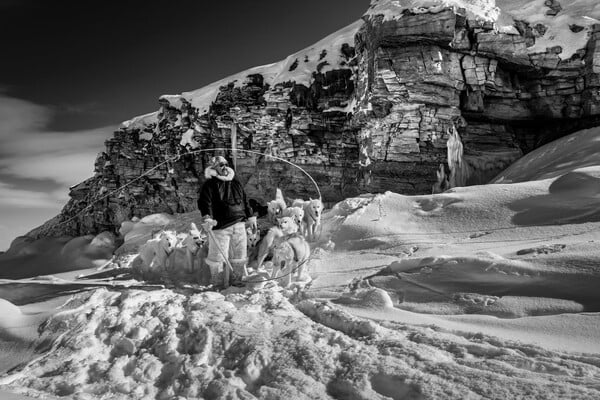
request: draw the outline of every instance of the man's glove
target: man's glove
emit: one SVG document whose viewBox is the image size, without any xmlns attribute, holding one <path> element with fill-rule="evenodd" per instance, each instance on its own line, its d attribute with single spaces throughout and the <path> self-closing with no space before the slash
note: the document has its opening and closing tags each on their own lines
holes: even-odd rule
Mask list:
<svg viewBox="0 0 600 400">
<path fill-rule="evenodd" d="M 249 217 L 247 221 L 247 226 L 251 228 L 252 232 L 256 232 L 257 230 L 257 217 L 255 216 L 251 216 L 253 217 Z"/>
<path fill-rule="evenodd" d="M 208 215 L 203 218 L 203 221 L 201 225 L 202 225 L 203 229 L 207 231 L 212 230 L 213 227 L 217 225 L 217 221 L 213 219 Z"/>
</svg>

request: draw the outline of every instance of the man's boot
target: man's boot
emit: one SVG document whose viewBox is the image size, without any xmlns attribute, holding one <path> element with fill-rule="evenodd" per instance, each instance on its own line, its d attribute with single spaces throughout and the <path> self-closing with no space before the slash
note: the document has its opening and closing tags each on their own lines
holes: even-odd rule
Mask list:
<svg viewBox="0 0 600 400">
<path fill-rule="evenodd" d="M 230 284 L 230 269 L 227 263 L 225 261 L 223 264 L 223 284 L 224 288 L 228 288 Z"/>
<path fill-rule="evenodd" d="M 223 272 L 223 265 L 219 262 L 214 262 L 209 260 L 205 260 L 207 266 L 208 266 L 210 273 L 210 282 L 213 286 L 218 287 L 222 286 L 224 281 L 223 277 L 224 273 Z"/>
<path fill-rule="evenodd" d="M 243 280 L 248 274 L 246 265 L 248 260 L 242 259 L 239 260 L 231 260 L 231 264 L 233 269 L 232 280 L 232 285 L 239 286 L 243 285 Z"/>
</svg>

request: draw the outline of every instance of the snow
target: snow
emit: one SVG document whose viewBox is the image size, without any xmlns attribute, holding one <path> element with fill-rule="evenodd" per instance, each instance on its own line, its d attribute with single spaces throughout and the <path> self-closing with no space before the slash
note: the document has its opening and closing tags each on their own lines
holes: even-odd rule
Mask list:
<svg viewBox="0 0 600 400">
<path fill-rule="evenodd" d="M 544 34 L 536 33 L 535 44 L 527 49 L 530 54 L 543 53 L 549 48 L 558 46 L 562 49 L 558 56 L 562 59 L 569 59 L 579 50 L 584 49 L 593 29 L 593 25 L 600 21 L 600 3 L 588 0 L 575 0 L 561 3 L 562 10 L 555 16 L 545 14 L 550 10 L 543 0 L 373 0 L 363 18 L 370 18 L 381 15 L 385 21 L 402 18 L 404 9 L 416 13 L 436 13 L 450 7 L 456 10 L 465 9 L 469 18 L 485 21 L 494 22 L 497 31 L 512 34 L 518 34 L 514 25 L 516 20 L 528 22 L 532 28 L 541 23 L 546 29 Z M 185 99 L 202 114 L 208 112 L 210 105 L 216 98 L 221 87 L 233 83 L 235 87 L 241 87 L 246 83 L 249 75 L 262 74 L 264 82 L 272 86 L 278 83 L 289 82 L 310 86 L 313 73 L 319 69 L 324 73 L 330 70 L 348 68 L 340 51 L 343 44 L 354 45 L 354 36 L 362 24 L 361 19 L 324 38 L 313 45 L 299 51 L 278 62 L 251 68 L 212 83 L 199 89 L 178 94 L 165 94 L 159 98 L 166 101 L 173 107 L 180 109 Z M 158 112 L 154 112 L 122 122 L 121 126 L 128 129 L 139 129 L 151 123 L 157 123 Z M 572 32 L 568 26 L 577 25 L 583 28 L 580 32 Z M 338 108 L 327 110 L 349 112 L 354 107 Z"/>
<path fill-rule="evenodd" d="M 500 14 L 500 9 L 496 5 L 495 0 L 372 0 L 370 8 L 365 15 L 370 17 L 380 15 L 384 16 L 384 21 L 394 20 L 402 17 L 402 12 L 407 9 L 414 13 L 437 13 L 448 7 L 456 9 L 462 8 L 466 9 L 470 18 L 488 21 L 495 21 Z"/>
<path fill-rule="evenodd" d="M 455 188 L 436 195 L 406 196 L 393 193 L 367 194 L 341 201 L 323 215 L 324 227 L 309 269 L 313 284 L 299 292 L 274 285 L 254 285 L 217 292 L 206 287 L 178 282 L 175 286 L 157 287 L 130 280 L 115 288 L 98 278 L 97 268 L 55 274 L 55 278 L 0 282 L 0 344 L 3 349 L 4 376 L 0 377 L 0 390 L 32 396 L 69 396 L 80 399 L 263 398 L 457 399 L 470 398 L 594 399 L 600 397 L 600 314 L 598 297 L 600 254 L 600 160 L 596 157 L 600 131 L 584 130 L 547 145 L 519 160 L 495 181 L 514 182 Z M 183 232 L 200 217 L 198 212 L 178 215 L 156 214 L 123 223 L 120 231 L 125 241 L 115 253 L 124 267 L 153 233 L 162 229 Z M 57 243 L 17 243 L 7 254 L 47 254 L 42 250 L 61 251 Z M 73 243 L 65 254 L 80 254 L 72 247 L 87 248 L 92 241 L 88 238 Z M 93 280 L 74 280 L 76 273 L 96 274 Z M 325 244 L 330 240 L 336 244 L 335 251 Z"/>
<path fill-rule="evenodd" d="M 128 129 L 140 129 L 152 123 L 158 123 L 158 111 L 154 112 L 135 117 L 133 119 L 122 122 L 121 126 Z"/>
<path fill-rule="evenodd" d="M 535 45 L 527 49 L 530 53 L 545 52 L 546 48 L 561 46 L 563 51 L 558 55 L 562 59 L 569 59 L 578 49 L 584 49 L 587 41 L 592 31 L 592 25 L 597 24 L 600 17 L 600 3 L 587 0 L 575 0 L 559 2 L 563 9 L 555 16 L 546 15 L 548 8 L 544 6 L 544 0 L 506 0 L 498 2 L 505 17 L 501 17 L 501 21 L 508 25 L 510 19 L 528 21 L 532 27 L 539 23 L 546 26 L 547 30 L 543 36 L 537 37 Z M 575 33 L 570 30 L 569 26 L 574 24 L 583 27 L 582 31 Z"/>
<path fill-rule="evenodd" d="M 354 36 L 363 22 L 359 20 L 335 32 L 316 43 L 287 57 L 282 61 L 249 69 L 223 79 L 197 90 L 189 92 L 184 92 L 181 96 L 189 102 L 202 113 L 207 112 L 210 105 L 216 98 L 220 87 L 234 81 L 236 88 L 241 86 L 246 82 L 248 75 L 259 74 L 263 76 L 264 82 L 272 86 L 276 84 L 290 81 L 307 86 L 312 82 L 312 73 L 316 71 L 319 63 L 327 62 L 320 71 L 324 73 L 329 70 L 343 68 L 340 64 L 343 59 L 341 53 L 341 47 L 345 42 L 352 46 L 354 42 Z M 298 60 L 296 68 L 290 71 L 290 67 L 294 64 Z M 326 54 L 323 58 L 319 57 L 324 50 Z"/>
<path fill-rule="evenodd" d="M 525 157 L 520 159 L 491 181 L 495 183 L 509 183 L 558 177 L 579 168 L 585 168 L 600 165 L 600 127 L 588 129 L 563 137 L 533 151 Z M 565 148 L 570 148 L 571 152 L 564 152 Z M 573 157 L 574 153 L 578 157 Z"/>
<path fill-rule="evenodd" d="M 155 214 L 121 223 L 120 242 L 109 232 L 75 238 L 16 239 L 8 251 L 0 256 L 0 311 L 0 396 L 67 397 L 78 399 L 197 399 L 201 398 L 260 399 L 401 399 L 475 398 L 600 399 L 600 249 L 600 127 L 573 133 L 527 154 L 486 185 L 455 188 L 435 195 L 405 196 L 396 193 L 366 194 L 342 201 L 323 214 L 323 228 L 307 269 L 313 281 L 305 289 L 283 288 L 274 283 L 233 287 L 220 292 L 177 276 L 159 285 L 133 279 L 128 274 L 141 246 L 162 230 L 188 232 L 191 222 L 199 222 L 199 212 L 175 215 Z M 600 13 L 600 3 L 578 0 L 563 3 L 558 16 L 547 16 L 544 1 L 411 0 L 373 1 L 366 16 L 383 15 L 385 19 L 401 18 L 402 9 L 435 13 L 447 6 L 467 8 L 473 17 L 494 22 L 500 31 L 510 31 L 514 19 L 543 24 L 549 29 L 528 51 L 537 53 L 554 44 L 564 47 L 560 57 L 566 58 L 582 47 Z M 327 61 L 322 71 L 340 67 L 342 43 L 352 43 L 359 21 L 277 63 L 247 70 L 195 91 L 161 97 L 173 107 L 181 107 L 183 98 L 204 113 L 222 86 L 231 82 L 240 87 L 249 74 L 260 73 L 268 84 L 290 81 L 307 85 L 320 62 Z M 141 128 L 156 121 L 156 112 L 122 123 L 125 128 Z M 357 103 L 327 110 L 349 112 Z M 576 34 L 567 29 L 571 23 L 585 28 Z M 191 129 L 181 141 L 193 146 Z M 297 69 L 289 70 L 297 58 Z"/>
<path fill-rule="evenodd" d="M 568 59 L 581 49 L 585 48 L 587 41 L 593 30 L 592 26 L 600 21 L 600 3 L 595 1 L 581 0 L 563 1 L 559 2 L 562 8 L 556 16 L 546 15 L 550 8 L 544 4 L 547 0 L 378 0 L 372 0 L 370 8 L 365 15 L 371 17 L 382 15 L 385 20 L 392 20 L 402 18 L 402 11 L 408 9 L 416 13 L 430 12 L 435 13 L 449 7 L 456 9 L 466 9 L 468 18 L 496 23 L 497 31 L 517 34 L 514 24 L 516 20 L 528 22 L 532 28 L 539 23 L 548 28 L 544 34 L 536 36 L 534 45 L 528 48 L 529 54 L 544 53 L 548 47 L 560 46 L 563 50 L 558 56 L 562 59 Z M 578 25 L 585 29 L 575 33 L 569 29 L 569 25 Z"/>
<path fill-rule="evenodd" d="M 89 268 L 99 268 L 107 264 L 111 259 L 116 246 L 114 235 L 108 232 L 104 232 L 97 235 L 88 235 L 74 238 L 70 237 L 48 238 L 43 238 L 36 240 L 31 240 L 25 237 L 21 237 L 14 240 L 9 250 L 4 253 L 0 254 L 0 278 L 17 279 L 27 277 L 65 272 Z"/>
<path fill-rule="evenodd" d="M 180 108 L 184 99 L 198 109 L 201 114 L 207 112 L 211 104 L 217 97 L 220 87 L 233 83 L 237 87 L 243 86 L 247 81 L 249 75 L 258 74 L 262 75 L 265 83 L 271 86 L 280 83 L 291 81 L 308 87 L 312 82 L 312 74 L 317 71 L 318 64 L 323 64 L 319 70 L 323 73 L 335 69 L 350 68 L 341 64 L 344 59 L 341 52 L 341 48 L 344 43 L 354 46 L 354 36 L 362 24 L 363 20 L 359 20 L 324 38 L 318 42 L 287 57 L 286 59 L 273 63 L 251 68 L 217 81 L 194 91 L 184 92 L 180 95 L 162 95 L 161 99 L 168 101 L 171 107 Z M 122 124 L 126 128 L 135 128 L 149 122 L 154 122 L 155 113 L 135 118 Z M 297 61 L 297 67 L 290 72 L 290 67 Z"/>
<path fill-rule="evenodd" d="M 194 133 L 194 129 L 191 128 L 182 134 L 182 137 L 180 141 L 180 145 L 184 147 L 189 146 L 193 149 L 195 149 L 201 145 L 196 141 L 193 138 Z"/>
</svg>

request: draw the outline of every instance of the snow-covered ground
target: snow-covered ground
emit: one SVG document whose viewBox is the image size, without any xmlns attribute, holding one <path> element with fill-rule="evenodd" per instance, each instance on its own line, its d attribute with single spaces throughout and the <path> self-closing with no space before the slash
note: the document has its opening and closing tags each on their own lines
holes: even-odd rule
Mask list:
<svg viewBox="0 0 600 400">
<path fill-rule="evenodd" d="M 160 288 L 128 280 L 129 287 L 113 287 L 97 278 L 98 288 L 68 280 L 86 271 L 72 271 L 44 281 L 3 281 L 0 326 L 3 390 L 33 396 L 67 396 L 78 399 L 207 398 L 260 399 L 387 399 L 492 398 L 595 399 L 600 397 L 600 249 L 600 160 L 595 156 L 600 134 L 596 129 L 574 134 L 528 155 L 498 177 L 495 184 L 458 188 L 437 195 L 407 196 L 391 193 L 366 195 L 341 202 L 325 213 L 321 244 L 331 237 L 337 248 L 316 250 L 311 265 L 312 284 L 302 292 L 288 291 L 272 285 L 259 290 L 232 288 L 219 293 L 194 284 Z M 124 243 L 116 253 L 126 261 L 157 227 L 182 231 L 198 214 L 154 215 L 123 227 Z M 19 247 L 24 254 L 36 243 Z M 40 263 L 37 275 L 49 272 Z M 89 253 L 89 240 L 80 242 Z"/>
</svg>

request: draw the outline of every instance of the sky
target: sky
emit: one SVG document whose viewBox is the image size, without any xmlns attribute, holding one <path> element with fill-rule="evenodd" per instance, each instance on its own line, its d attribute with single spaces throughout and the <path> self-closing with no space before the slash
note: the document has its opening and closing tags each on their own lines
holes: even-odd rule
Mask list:
<svg viewBox="0 0 600 400">
<path fill-rule="evenodd" d="M 369 0 L 305 0 L 301 2 L 274 0 L 249 1 L 245 0 L 215 1 L 179 0 L 168 4 L 154 0 L 96 1 L 0 0 L 0 42 L 2 49 L 0 64 L 0 251 L 6 249 L 14 238 L 27 232 L 56 215 L 68 200 L 68 188 L 92 176 L 94 159 L 104 148 L 103 144 L 122 121 L 156 110 L 158 97 L 163 94 L 175 94 L 200 88 L 219 79 L 251 67 L 278 61 L 360 18 L 369 5 Z"/>
</svg>

